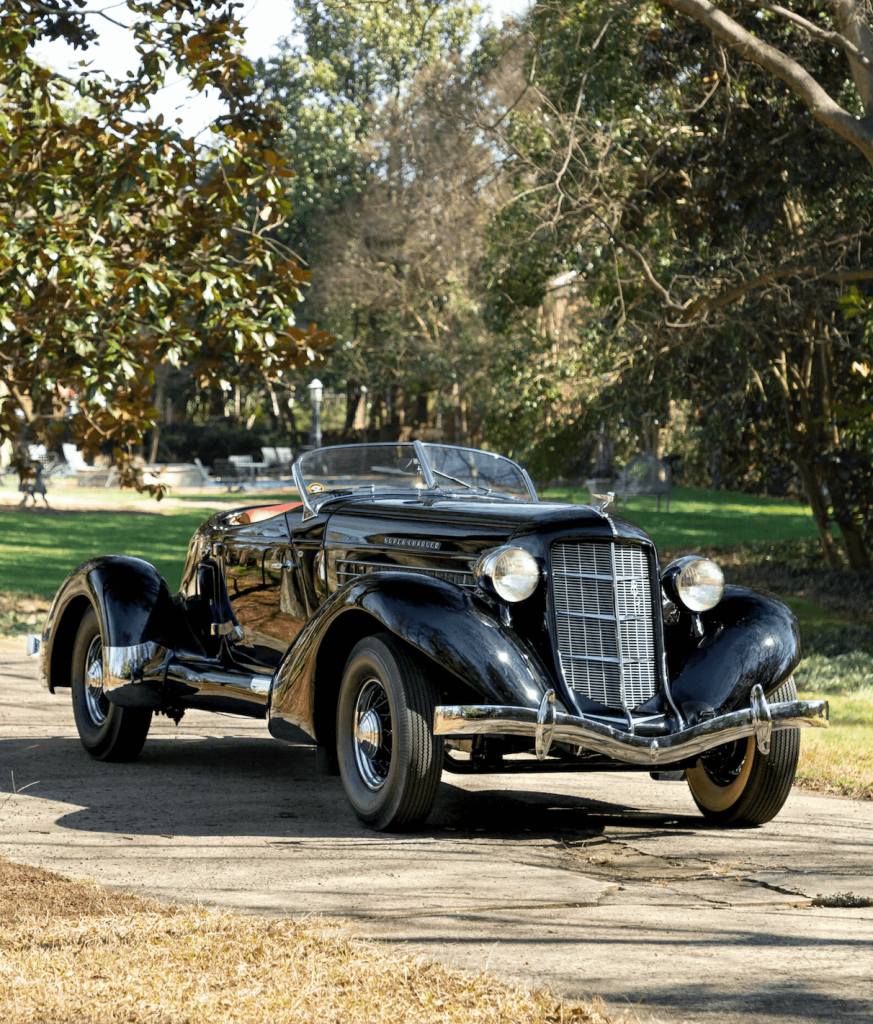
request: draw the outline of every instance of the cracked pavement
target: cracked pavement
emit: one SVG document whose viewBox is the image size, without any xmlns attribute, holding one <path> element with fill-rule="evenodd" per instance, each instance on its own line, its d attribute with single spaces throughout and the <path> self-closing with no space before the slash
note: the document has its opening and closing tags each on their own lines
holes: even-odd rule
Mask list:
<svg viewBox="0 0 873 1024">
<path fill-rule="evenodd" d="M 873 804 L 794 792 L 777 820 L 759 829 L 719 831 L 702 822 L 684 783 L 656 783 L 645 774 L 445 777 L 427 828 L 405 837 L 372 833 L 359 824 L 345 803 L 339 779 L 317 776 L 313 748 L 272 741 L 261 722 L 192 712 L 178 725 L 157 717 L 141 760 L 131 765 L 106 765 L 91 760 L 78 743 L 67 691 L 53 697 L 38 687 L 34 665 L 15 644 L 0 643 L 0 854 L 143 895 L 254 912 L 343 918 L 356 936 L 407 943 L 414 952 L 478 972 L 484 969 L 573 997 L 600 994 L 610 1007 L 643 1024 L 772 1024 L 797 1021 L 870 1023 L 873 1014 Z"/>
</svg>

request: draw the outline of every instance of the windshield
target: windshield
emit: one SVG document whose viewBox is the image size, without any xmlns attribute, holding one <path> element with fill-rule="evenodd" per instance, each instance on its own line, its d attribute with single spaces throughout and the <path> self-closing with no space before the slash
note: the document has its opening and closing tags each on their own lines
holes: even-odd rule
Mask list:
<svg viewBox="0 0 873 1024">
<path fill-rule="evenodd" d="M 535 493 L 529 488 L 526 476 L 519 466 L 505 457 L 480 450 L 443 445 L 423 444 L 422 446 L 437 487 L 444 490 L 466 489 L 483 493 L 493 493 L 525 500 L 535 500 Z"/>
<path fill-rule="evenodd" d="M 306 504 L 310 509 L 326 497 L 344 493 L 409 491 L 419 495 L 429 492 L 494 496 L 513 499 L 536 500 L 536 495 L 523 470 L 510 460 L 489 452 L 451 446 L 411 442 L 349 445 L 315 449 L 304 454 L 294 464 L 295 481 Z"/>
</svg>

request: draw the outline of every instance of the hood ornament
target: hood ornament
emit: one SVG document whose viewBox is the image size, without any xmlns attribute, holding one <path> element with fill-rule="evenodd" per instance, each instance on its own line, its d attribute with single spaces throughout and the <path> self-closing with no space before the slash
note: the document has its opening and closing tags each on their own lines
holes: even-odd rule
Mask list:
<svg viewBox="0 0 873 1024">
<path fill-rule="evenodd" d="M 603 513 L 609 504 L 613 502 L 615 497 L 615 492 L 609 491 L 605 494 L 599 494 L 591 493 L 592 501 L 600 504 L 596 504 L 596 509 L 599 513 Z"/>
</svg>

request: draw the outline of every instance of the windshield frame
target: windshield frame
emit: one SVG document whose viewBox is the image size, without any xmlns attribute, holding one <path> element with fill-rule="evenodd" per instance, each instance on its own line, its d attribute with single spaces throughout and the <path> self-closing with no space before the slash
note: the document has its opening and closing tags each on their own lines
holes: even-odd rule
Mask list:
<svg viewBox="0 0 873 1024">
<path fill-rule="evenodd" d="M 369 442 L 331 446 L 325 446 L 334 449 L 348 449 L 364 447 L 391 447 L 400 444 L 412 444 L 418 458 L 422 474 L 426 483 L 426 488 L 416 488 L 417 496 L 427 495 L 456 494 L 454 490 L 450 491 L 440 486 L 429 460 L 427 448 L 446 448 L 486 455 L 511 463 L 518 471 L 527 489 L 529 501 L 538 502 L 539 500 L 530 477 L 526 470 L 511 459 L 501 455 L 468 446 L 452 445 L 431 442 L 425 443 L 416 439 L 410 442 Z M 323 491 L 317 504 L 313 504 L 307 491 L 300 467 L 300 458 L 293 463 L 292 472 L 293 479 L 304 506 L 304 521 L 318 514 L 317 507 L 333 497 L 348 497 L 349 493 L 341 491 Z M 510 501 L 526 500 L 498 491 L 486 490 L 486 494 L 481 494 L 482 489 L 462 483 L 463 488 L 469 489 L 471 496 L 487 497 Z M 410 490 L 398 488 L 401 493 L 407 494 Z M 351 491 L 355 496 L 363 492 Z"/>
</svg>

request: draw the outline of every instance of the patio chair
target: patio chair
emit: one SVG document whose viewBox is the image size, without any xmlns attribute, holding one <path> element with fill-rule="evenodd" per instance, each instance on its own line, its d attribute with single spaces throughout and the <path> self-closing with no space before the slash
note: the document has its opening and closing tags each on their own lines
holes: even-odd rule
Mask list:
<svg viewBox="0 0 873 1024">
<path fill-rule="evenodd" d="M 275 447 L 261 447 L 261 452 L 264 465 L 264 472 L 272 477 L 276 477 L 280 475 L 283 468 Z"/>
<path fill-rule="evenodd" d="M 293 464 L 294 458 L 293 451 L 290 446 L 276 446 L 277 460 L 282 468 L 283 472 L 288 472 Z"/>
<path fill-rule="evenodd" d="M 244 477 L 251 480 L 255 480 L 257 475 L 257 466 L 254 459 L 249 455 L 229 455 L 228 460 L 235 465 L 239 474 Z"/>
<path fill-rule="evenodd" d="M 214 459 L 212 468 L 213 476 L 217 481 L 228 485 L 228 489 L 232 492 L 236 491 L 240 492 L 244 490 L 244 485 L 249 476 L 240 471 L 235 463 L 229 459 L 219 458 Z"/>
<path fill-rule="evenodd" d="M 64 459 L 73 471 L 90 468 L 84 458 L 77 446 L 71 443 L 63 443 L 61 447 L 63 452 Z"/>
</svg>

